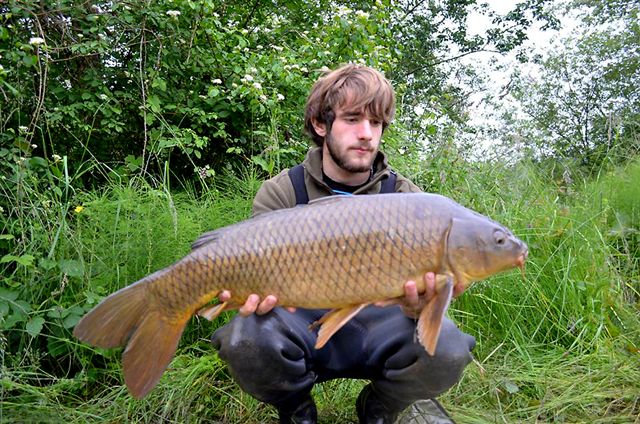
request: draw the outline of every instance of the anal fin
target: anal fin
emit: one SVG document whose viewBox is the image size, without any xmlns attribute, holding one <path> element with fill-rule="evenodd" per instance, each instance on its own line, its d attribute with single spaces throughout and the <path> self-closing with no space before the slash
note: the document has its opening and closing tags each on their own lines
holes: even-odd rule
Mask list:
<svg viewBox="0 0 640 424">
<path fill-rule="evenodd" d="M 319 324 L 320 328 L 318 332 L 318 337 L 315 346 L 316 350 L 322 348 L 333 335 L 352 318 L 365 307 L 370 303 L 362 303 L 364 304 L 353 305 L 340 309 L 335 309 L 328 312 L 315 323 L 311 325 L 313 327 Z"/>
<path fill-rule="evenodd" d="M 428 354 L 434 356 L 443 319 L 451 301 L 454 285 L 453 278 L 449 276 L 444 284 L 439 287 L 435 295 L 432 299 L 425 307 L 420 314 L 417 326 L 418 335 L 418 339 L 425 348 Z"/>
</svg>

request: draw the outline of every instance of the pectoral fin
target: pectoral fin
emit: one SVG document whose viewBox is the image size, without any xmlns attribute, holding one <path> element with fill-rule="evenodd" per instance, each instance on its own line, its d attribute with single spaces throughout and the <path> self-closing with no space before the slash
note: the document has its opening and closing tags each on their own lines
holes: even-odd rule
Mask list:
<svg viewBox="0 0 640 424">
<path fill-rule="evenodd" d="M 421 312 L 417 325 L 418 337 L 419 341 L 425 348 L 429 355 L 434 356 L 440 331 L 444 315 L 450 303 L 453 294 L 454 282 L 452 277 L 448 277 L 446 282 L 438 289 L 434 297 Z"/>
<path fill-rule="evenodd" d="M 322 317 L 316 323 L 312 324 L 312 327 L 320 324 L 320 328 L 318 332 L 318 337 L 315 346 L 316 350 L 322 348 L 333 335 L 352 318 L 365 307 L 369 304 L 364 302 L 364 304 L 354 305 L 340 309 L 331 310 Z"/>
</svg>

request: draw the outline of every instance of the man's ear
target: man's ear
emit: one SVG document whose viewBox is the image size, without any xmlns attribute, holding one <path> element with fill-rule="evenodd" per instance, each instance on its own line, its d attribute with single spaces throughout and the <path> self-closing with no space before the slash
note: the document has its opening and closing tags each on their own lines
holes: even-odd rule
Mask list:
<svg viewBox="0 0 640 424">
<path fill-rule="evenodd" d="M 326 135 L 326 124 L 322 123 L 315 119 L 312 119 L 312 124 L 315 131 L 317 135 L 321 137 L 325 137 Z"/>
</svg>

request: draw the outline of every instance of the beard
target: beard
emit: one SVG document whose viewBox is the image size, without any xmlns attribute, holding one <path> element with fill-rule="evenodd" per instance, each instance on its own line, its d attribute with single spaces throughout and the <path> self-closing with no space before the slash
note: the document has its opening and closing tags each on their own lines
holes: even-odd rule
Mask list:
<svg viewBox="0 0 640 424">
<path fill-rule="evenodd" d="M 372 155 L 369 163 L 351 163 L 348 158 L 347 151 L 341 152 L 333 142 L 333 140 L 329 132 L 325 138 L 325 142 L 330 156 L 337 166 L 346 171 L 353 173 L 361 173 L 370 171 L 374 160 L 376 156 L 375 154 Z"/>
</svg>

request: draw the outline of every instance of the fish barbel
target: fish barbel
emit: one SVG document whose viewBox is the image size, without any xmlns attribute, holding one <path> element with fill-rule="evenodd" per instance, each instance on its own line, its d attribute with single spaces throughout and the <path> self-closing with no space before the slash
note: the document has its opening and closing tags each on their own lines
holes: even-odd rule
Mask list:
<svg viewBox="0 0 640 424">
<path fill-rule="evenodd" d="M 382 301 L 399 303 L 404 295 L 404 284 L 409 280 L 417 281 L 419 293 L 426 291 L 422 277 L 427 271 L 436 273 L 436 293 L 420 314 L 417 326 L 418 338 L 430 355 L 434 354 L 442 320 L 451 299 L 453 287 L 459 283 L 465 288 L 473 282 L 514 267 L 523 268 L 528 252 L 526 244 L 501 225 L 443 196 L 423 193 L 396 193 L 372 195 L 327 197 L 304 206 L 274 211 L 204 234 L 194 243 L 192 252 L 174 264 L 156 272 L 110 295 L 83 317 L 74 330 L 74 335 L 82 341 L 101 348 L 126 346 L 123 356 L 125 382 L 134 397 L 141 398 L 155 386 L 174 355 L 183 330 L 190 318 L 200 310 L 199 314 L 213 320 L 221 311 L 240 307 L 250 294 L 276 295 L 280 306 L 333 309 L 320 320 L 316 347 L 321 348 L 334 333 L 365 306 Z M 231 300 L 222 304 L 208 305 L 223 289 L 231 292 Z"/>
</svg>

